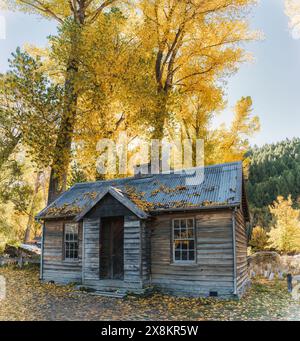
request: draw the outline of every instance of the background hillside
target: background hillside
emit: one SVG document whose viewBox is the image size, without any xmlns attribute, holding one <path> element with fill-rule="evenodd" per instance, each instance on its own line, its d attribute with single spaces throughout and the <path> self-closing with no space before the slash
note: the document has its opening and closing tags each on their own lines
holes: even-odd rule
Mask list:
<svg viewBox="0 0 300 341">
<path fill-rule="evenodd" d="M 286 198 L 290 193 L 295 206 L 299 206 L 300 190 L 300 138 L 295 138 L 291 140 L 288 139 L 278 143 L 264 145 L 262 148 L 255 147 L 246 154 L 250 159 L 249 178 L 247 183 L 248 197 L 253 215 L 253 226 L 258 224 L 264 227 L 269 227 L 271 220 L 271 216 L 268 207 L 280 195 Z"/>
</svg>

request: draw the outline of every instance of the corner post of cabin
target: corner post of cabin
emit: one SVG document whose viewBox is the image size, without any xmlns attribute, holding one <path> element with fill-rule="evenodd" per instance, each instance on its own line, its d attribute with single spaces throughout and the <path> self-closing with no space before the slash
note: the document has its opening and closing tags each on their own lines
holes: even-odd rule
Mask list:
<svg viewBox="0 0 300 341">
<path fill-rule="evenodd" d="M 45 224 L 43 221 L 42 226 L 41 243 L 41 248 L 40 265 L 40 279 L 42 282 L 44 278 L 43 273 L 43 267 L 44 251 L 44 240 L 45 228 Z"/>
<path fill-rule="evenodd" d="M 236 210 L 235 208 L 232 212 L 232 231 L 233 249 L 233 294 L 236 295 L 237 295 L 237 267 L 236 242 Z"/>
</svg>

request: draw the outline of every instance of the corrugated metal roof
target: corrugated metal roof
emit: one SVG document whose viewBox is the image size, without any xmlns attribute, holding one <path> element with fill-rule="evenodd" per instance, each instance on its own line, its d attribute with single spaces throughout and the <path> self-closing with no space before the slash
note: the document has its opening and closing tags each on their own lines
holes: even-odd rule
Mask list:
<svg viewBox="0 0 300 341">
<path fill-rule="evenodd" d="M 192 176 L 190 172 L 184 171 L 180 173 L 165 173 L 139 177 L 134 177 L 104 181 L 81 183 L 75 185 L 65 192 L 54 202 L 38 214 L 37 219 L 59 217 L 79 216 L 82 212 L 95 205 L 98 197 L 110 187 L 112 187 L 121 192 L 131 200 L 140 208 L 150 213 L 156 211 L 178 209 L 198 209 L 212 207 L 221 207 L 240 206 L 242 198 L 242 162 L 229 163 L 204 167 L 204 182 L 197 184 L 196 180 L 200 179 L 201 173 L 194 173 Z M 193 184 L 186 183 L 193 178 Z M 195 168 L 195 170 L 200 170 L 200 168 Z"/>
</svg>

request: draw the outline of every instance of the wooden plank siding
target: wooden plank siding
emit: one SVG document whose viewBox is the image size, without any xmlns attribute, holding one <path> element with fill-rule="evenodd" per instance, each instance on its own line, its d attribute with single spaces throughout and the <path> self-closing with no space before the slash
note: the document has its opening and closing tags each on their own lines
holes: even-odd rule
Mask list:
<svg viewBox="0 0 300 341">
<path fill-rule="evenodd" d="M 125 287 L 132 289 L 143 289 L 143 280 L 142 257 L 142 239 L 141 224 L 140 220 L 133 216 L 126 216 L 124 220 L 124 277 Z"/>
<path fill-rule="evenodd" d="M 82 255 L 82 224 L 79 224 L 79 249 L 78 260 L 72 261 L 68 261 L 64 259 L 64 224 L 69 222 L 68 221 L 56 220 L 50 220 L 45 222 L 43 241 L 43 264 L 41 277 L 45 281 L 52 281 L 60 283 L 68 283 L 72 282 L 81 283 Z"/>
<path fill-rule="evenodd" d="M 151 282 L 165 292 L 173 294 L 192 296 L 205 296 L 209 295 L 210 291 L 217 291 L 219 296 L 225 296 L 232 295 L 234 290 L 233 284 L 234 280 L 233 275 L 234 271 L 232 223 L 232 210 L 219 211 L 177 214 L 167 214 L 158 216 L 152 227 L 151 248 Z M 190 217 L 195 218 L 196 226 L 196 252 L 197 258 L 195 264 L 185 265 L 173 263 L 172 254 L 172 219 L 177 218 L 185 218 Z"/>
<path fill-rule="evenodd" d="M 247 239 L 245 218 L 242 210 L 225 209 L 200 211 L 180 213 L 166 213 L 154 216 L 146 221 L 141 220 L 109 194 L 91 210 L 79 225 L 79 256 L 78 261 L 64 261 L 64 224 L 71 221 L 65 220 L 47 220 L 44 224 L 42 268 L 41 274 L 44 281 L 54 281 L 58 283 L 65 283 L 76 282 L 96 290 L 107 291 L 122 289 L 129 292 L 140 293 L 149 285 L 157 286 L 162 292 L 185 296 L 207 296 L 212 292 L 217 292 L 219 297 L 227 297 L 236 294 L 241 295 L 244 291 L 248 282 L 247 253 Z M 101 279 L 100 272 L 100 252 L 101 218 L 124 216 L 124 280 L 117 280 Z M 196 252 L 196 262 L 191 264 L 173 263 L 172 223 L 175 218 L 194 218 L 195 222 Z"/>
<path fill-rule="evenodd" d="M 148 287 L 151 283 L 151 231 L 151 222 L 141 221 L 141 254 L 142 260 L 141 269 L 142 273 L 143 287 Z"/>
<path fill-rule="evenodd" d="M 238 295 L 242 295 L 247 286 L 249 282 L 248 272 L 247 249 L 247 235 L 245 218 L 241 209 L 237 209 L 235 213 L 235 227 L 236 249 L 236 272 L 237 280 L 236 278 L 237 291 Z"/>
<path fill-rule="evenodd" d="M 84 257 L 82 271 L 82 281 L 83 285 L 87 286 L 92 288 L 97 287 L 100 277 L 100 256 L 99 258 L 100 250 L 100 218 L 87 218 L 83 220 L 83 253 Z"/>
</svg>

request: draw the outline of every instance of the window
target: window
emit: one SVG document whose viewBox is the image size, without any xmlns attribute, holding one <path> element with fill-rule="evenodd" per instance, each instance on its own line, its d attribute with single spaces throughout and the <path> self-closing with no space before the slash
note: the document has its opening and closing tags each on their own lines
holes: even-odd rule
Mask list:
<svg viewBox="0 0 300 341">
<path fill-rule="evenodd" d="M 188 218 L 186 219 L 174 219 L 173 222 L 173 261 L 177 263 L 191 263 L 195 262 L 196 258 L 195 249 L 195 233 L 194 218 Z"/>
<path fill-rule="evenodd" d="M 78 258 L 78 224 L 65 224 L 64 233 L 64 243 L 65 259 L 68 260 L 77 260 Z"/>
</svg>

